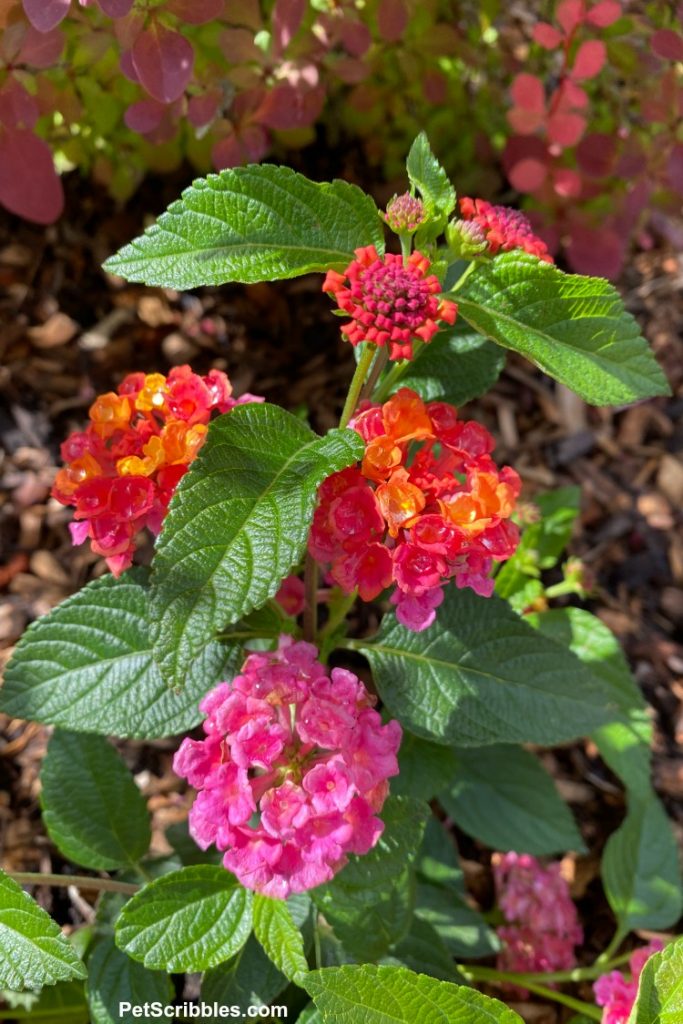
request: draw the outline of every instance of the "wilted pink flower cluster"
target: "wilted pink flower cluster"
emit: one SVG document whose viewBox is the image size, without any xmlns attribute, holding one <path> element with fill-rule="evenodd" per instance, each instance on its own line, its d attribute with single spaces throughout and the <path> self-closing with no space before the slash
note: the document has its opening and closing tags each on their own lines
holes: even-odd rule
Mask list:
<svg viewBox="0 0 683 1024">
<path fill-rule="evenodd" d="M 249 654 L 240 674 L 230 683 L 221 683 L 204 698 L 199 707 L 208 715 L 203 725 L 206 738 L 200 741 L 185 738 L 175 756 L 173 769 L 199 791 L 189 814 L 190 833 L 203 850 L 214 844 L 225 853 L 223 863 L 245 886 L 270 897 L 283 898 L 327 882 L 347 861 L 348 853 L 365 854 L 377 843 L 384 825 L 376 816 L 388 793 L 388 778 L 398 773 L 397 754 L 402 732 L 396 720 L 383 725 L 372 698 L 356 675 L 339 667 L 329 672 L 316 660 L 317 650 L 313 645 L 281 636 L 277 651 Z"/>
<path fill-rule="evenodd" d="M 663 942 L 654 940 L 646 946 L 634 951 L 629 960 L 631 976 L 630 982 L 620 971 L 613 971 L 599 978 L 593 985 L 596 1001 L 603 1009 L 602 1024 L 626 1024 L 637 996 L 639 979 L 645 964 L 652 955 L 663 948 Z"/>
<path fill-rule="evenodd" d="M 502 971 L 537 973 L 571 969 L 575 964 L 574 947 L 583 941 L 583 932 L 559 863 L 553 862 L 544 867 L 532 855 L 510 852 L 503 855 L 495 855 L 493 860 L 494 878 L 498 902 L 507 923 L 497 929 L 504 947 L 498 956 L 498 968 Z"/>
</svg>

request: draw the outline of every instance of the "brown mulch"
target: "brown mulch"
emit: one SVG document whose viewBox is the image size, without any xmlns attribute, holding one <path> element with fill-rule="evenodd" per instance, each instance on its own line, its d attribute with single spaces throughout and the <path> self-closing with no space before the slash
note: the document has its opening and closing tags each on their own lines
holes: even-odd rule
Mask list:
<svg viewBox="0 0 683 1024">
<path fill-rule="evenodd" d="M 319 432 L 335 424 L 353 368 L 351 348 L 343 345 L 316 276 L 275 285 L 233 286 L 187 294 L 126 284 L 101 272 L 101 263 L 179 193 L 180 179 L 150 182 L 122 212 L 103 195 L 72 176 L 66 216 L 47 230 L 5 216 L 0 225 L 0 558 L 0 665 L 6 660 L 27 624 L 104 570 L 100 560 L 84 548 L 72 548 L 67 528 L 71 514 L 48 496 L 64 437 L 83 423 L 95 394 L 113 389 L 125 372 L 138 369 L 164 371 L 187 361 L 200 373 L 214 366 L 228 371 L 237 393 L 252 390 L 295 411 L 306 409 Z M 525 481 L 526 495 L 572 482 L 582 485 L 582 514 L 570 551 L 584 560 L 596 580 L 596 595 L 588 604 L 617 634 L 656 717 L 654 779 L 683 843 L 683 414 L 683 259 L 661 245 L 634 258 L 620 284 L 628 308 L 638 319 L 670 379 L 674 395 L 621 410 L 592 409 L 555 385 L 522 360 L 513 357 L 494 391 L 467 409 L 493 430 L 498 440 L 497 458 L 515 465 Z M 578 818 L 592 855 L 566 861 L 587 926 L 587 946 L 596 953 L 610 936 L 611 920 L 597 877 L 600 849 L 625 812 L 622 790 L 587 743 L 542 755 Z M 0 716 L 0 859 L 7 870 L 60 870 L 64 864 L 44 834 L 37 805 L 38 773 L 48 730 Z M 166 852 L 165 826 L 184 817 L 188 805 L 169 769 L 174 743 L 120 745 L 155 813 L 154 850 Z M 487 857 L 475 842 L 459 836 L 472 891 L 489 899 Z M 63 921 L 75 923 L 88 914 L 81 898 L 43 891 L 40 896 Z M 538 1002 L 523 1015 L 536 1024 L 551 1024 L 562 1018 Z"/>
</svg>

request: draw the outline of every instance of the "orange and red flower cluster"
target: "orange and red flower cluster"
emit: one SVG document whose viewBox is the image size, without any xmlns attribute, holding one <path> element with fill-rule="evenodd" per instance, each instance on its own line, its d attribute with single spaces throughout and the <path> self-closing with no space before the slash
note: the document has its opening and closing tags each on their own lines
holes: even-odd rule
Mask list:
<svg viewBox="0 0 683 1024">
<path fill-rule="evenodd" d="M 89 410 L 90 423 L 84 432 L 75 432 L 62 444 L 61 453 L 66 466 L 58 472 L 52 494 L 63 505 L 75 505 L 75 521 L 70 527 L 74 543 L 79 544 L 90 538 L 93 551 L 103 556 L 116 577 L 131 565 L 137 532 L 146 527 L 158 534 L 173 492 L 204 441 L 212 412 L 229 412 L 235 405 L 264 399 L 249 394 L 233 400 L 232 387 L 226 374 L 216 369 L 201 378 L 186 365 L 174 368 L 168 375 L 135 373 L 126 376 L 117 391 L 99 396 Z"/>
<path fill-rule="evenodd" d="M 534 234 L 531 223 L 523 213 L 510 207 L 494 205 L 485 200 L 464 197 L 459 200 L 461 215 L 464 221 L 476 223 L 482 231 L 488 245 L 488 251 L 493 255 L 500 251 L 507 251 L 520 248 L 546 262 L 554 262 L 544 242 Z"/>
<path fill-rule="evenodd" d="M 388 254 L 380 258 L 373 245 L 355 250 L 355 258 L 342 274 L 332 270 L 328 271 L 323 286 L 324 291 L 334 296 L 340 309 L 351 317 L 351 322 L 341 327 L 342 333 L 354 346 L 366 340 L 382 347 L 388 345 L 390 359 L 412 359 L 414 341 L 428 342 L 439 329 L 438 320 L 453 325 L 458 307 L 453 301 L 437 298 L 442 288 L 437 277 L 429 274 L 430 261 L 418 251 L 414 251 L 405 263 L 400 255 Z"/>
<path fill-rule="evenodd" d="M 331 563 L 331 577 L 347 594 L 357 588 L 363 600 L 372 600 L 393 583 L 396 588 L 392 598 L 400 622 L 416 632 L 430 625 L 443 598 L 442 587 L 449 579 L 486 597 L 492 593 L 494 581 L 488 577 L 494 561 L 506 560 L 514 553 L 519 539 L 518 529 L 510 520 L 521 485 L 517 473 L 508 467 L 499 470 L 490 455 L 495 443 L 485 428 L 475 422 L 458 420 L 456 408 L 443 402 L 424 403 L 416 393 L 404 387 L 385 404 L 364 409 L 352 424 L 367 444 L 361 468 L 351 467 L 330 477 L 321 486 L 308 547 L 316 560 Z"/>
</svg>

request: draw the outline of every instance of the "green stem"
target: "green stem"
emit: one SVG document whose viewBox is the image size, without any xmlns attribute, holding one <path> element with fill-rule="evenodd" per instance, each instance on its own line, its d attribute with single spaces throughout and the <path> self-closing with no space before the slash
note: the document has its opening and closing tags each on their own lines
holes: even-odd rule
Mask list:
<svg viewBox="0 0 683 1024">
<path fill-rule="evenodd" d="M 314 947 L 315 955 L 315 963 L 316 969 L 320 969 L 322 966 L 321 945 L 319 929 L 319 915 L 316 913 L 313 920 Z"/>
<path fill-rule="evenodd" d="M 305 591 L 303 621 L 303 640 L 314 644 L 317 630 L 317 601 L 318 579 L 318 566 L 311 553 L 307 552 L 305 561 L 304 582 Z"/>
<path fill-rule="evenodd" d="M 389 396 L 410 365 L 410 361 L 404 360 L 395 363 L 388 372 L 377 391 L 374 399 L 379 403 L 384 402 Z"/>
<path fill-rule="evenodd" d="M 618 928 L 609 944 L 597 960 L 595 963 L 601 965 L 603 974 L 606 969 L 605 964 L 611 960 L 621 944 L 625 936 L 624 932 L 619 928 Z"/>
<path fill-rule="evenodd" d="M 520 985 L 535 994 L 566 1006 L 594 1020 L 601 1021 L 603 1012 L 596 1006 L 532 981 L 525 980 L 523 975 L 501 972 L 491 969 L 459 965 L 461 971 L 471 980 L 485 980 L 497 985 L 513 984 Z"/>
<path fill-rule="evenodd" d="M 79 888 L 133 895 L 139 890 L 140 886 L 130 883 L 119 882 L 113 879 L 73 875 L 63 875 L 33 872 L 8 872 L 9 876 L 20 884 L 55 886 L 66 887 L 74 885 Z"/>
<path fill-rule="evenodd" d="M 362 388 L 378 347 L 372 343 L 366 343 L 366 347 L 360 358 L 350 385 L 339 423 L 339 428 L 346 428 L 355 411 Z"/>
<path fill-rule="evenodd" d="M 399 233 L 399 240 L 400 240 L 402 256 L 404 264 L 406 264 L 410 256 L 412 247 L 412 234 L 403 232 L 405 233 Z"/>
<path fill-rule="evenodd" d="M 626 962 L 631 956 L 631 952 L 620 955 L 606 963 L 597 961 L 592 965 L 565 971 L 536 973 L 512 973 L 508 976 L 514 977 L 519 985 L 523 987 L 528 983 L 580 982 L 594 979 Z M 470 967 L 469 971 L 478 976 L 478 972 L 484 972 L 481 980 L 490 980 L 488 972 L 494 969 L 474 967 Z M 499 976 L 499 972 L 495 971 L 496 976 Z"/>
<path fill-rule="evenodd" d="M 478 262 L 473 260 L 468 265 L 463 272 L 454 285 L 450 290 L 451 293 L 457 292 L 462 286 L 466 280 L 476 267 Z"/>
<path fill-rule="evenodd" d="M 359 401 L 361 402 L 367 399 L 371 399 L 378 380 L 388 361 L 388 348 L 385 346 L 378 350 L 377 356 L 374 362 L 370 373 L 362 389 Z"/>
<path fill-rule="evenodd" d="M 327 621 L 320 631 L 319 636 L 319 641 L 327 638 L 344 620 L 355 602 L 357 595 L 357 590 L 354 589 L 350 594 L 346 595 L 344 599 L 340 600 L 338 604 L 330 615 Z"/>
</svg>

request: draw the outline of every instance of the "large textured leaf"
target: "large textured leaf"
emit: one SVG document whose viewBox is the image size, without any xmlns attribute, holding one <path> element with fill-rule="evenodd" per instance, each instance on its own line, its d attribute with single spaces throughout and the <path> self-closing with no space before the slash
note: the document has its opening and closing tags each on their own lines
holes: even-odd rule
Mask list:
<svg viewBox="0 0 683 1024">
<path fill-rule="evenodd" d="M 150 822 L 145 803 L 127 768 L 113 747 L 104 738 L 67 732 L 57 730 L 51 738 L 41 772 L 43 819 L 52 840 L 64 855 L 74 862 L 96 870 L 110 870 L 135 864 L 147 851 L 151 840 Z"/>
<path fill-rule="evenodd" d="M 436 158 L 432 151 L 426 134 L 422 131 L 416 138 L 412 145 L 407 158 L 406 167 L 411 185 L 419 191 L 428 216 L 438 218 L 446 218 L 455 207 L 456 193 L 444 169 Z"/>
<path fill-rule="evenodd" d="M 333 431 L 321 439 L 292 414 L 273 405 L 249 404 L 213 421 L 206 442 L 171 501 L 153 565 L 151 613 L 155 624 L 155 656 L 168 681 L 183 687 L 188 671 L 219 630 L 259 606 L 276 593 L 281 582 L 303 552 L 316 501 L 317 487 L 327 476 L 359 459 L 364 445 L 354 430 Z"/>
<path fill-rule="evenodd" d="M 305 957 L 303 937 L 295 923 L 286 902 L 279 900 L 274 900 L 257 894 L 254 899 L 253 910 L 254 934 L 270 959 L 286 977 L 299 984 L 308 970 L 308 964 Z"/>
<path fill-rule="evenodd" d="M 679 1024 L 683 1019 L 683 938 L 679 938 L 648 960 L 641 974 L 637 999 L 629 1018 L 628 1024 Z"/>
<path fill-rule="evenodd" d="M 419 883 L 417 887 L 415 913 L 419 919 L 428 923 L 437 933 L 439 937 L 451 954 L 462 959 L 483 957 L 490 955 L 498 950 L 500 945 L 495 932 L 490 929 L 482 915 L 451 891 L 426 883 Z"/>
<path fill-rule="evenodd" d="M 0 987 L 15 991 L 34 989 L 72 979 L 82 979 L 86 977 L 85 967 L 74 949 L 62 935 L 58 926 L 48 915 L 16 882 L 0 871 Z"/>
<path fill-rule="evenodd" d="M 252 927 L 252 894 L 241 886 L 231 874 L 221 867 L 206 865 L 197 865 L 169 873 L 150 883 L 126 903 L 117 922 L 115 936 L 118 948 L 149 968 L 165 970 L 169 972 L 199 971 L 211 968 L 228 959 L 244 945 Z"/>
<path fill-rule="evenodd" d="M 421 633 L 413 633 L 397 623 L 393 616 L 387 616 L 376 639 L 355 643 L 369 659 L 379 691 L 390 712 L 410 730 L 441 743 L 471 746 L 501 742 L 558 743 L 589 732 L 618 715 L 610 693 L 569 650 L 540 635 L 497 597 L 481 598 L 469 591 L 448 587 L 435 624 Z"/>
<path fill-rule="evenodd" d="M 456 968 L 451 954 L 435 929 L 425 920 L 415 917 L 408 933 L 380 962 L 393 965 L 406 967 L 414 971 L 447 981 L 453 981 L 457 983 L 465 983 L 464 977 Z"/>
<path fill-rule="evenodd" d="M 676 923 L 683 908 L 683 894 L 677 844 L 670 824 L 662 805 L 652 792 L 646 800 L 633 800 L 625 820 L 618 830 L 611 835 L 605 848 L 602 863 L 602 876 L 606 895 L 623 934 L 637 928 L 664 929 Z"/>
<path fill-rule="evenodd" d="M 440 332 L 429 344 L 422 347 L 415 359 L 407 363 L 406 368 L 400 379 L 400 385 L 414 389 L 425 401 L 440 400 L 458 406 L 488 391 L 497 380 L 505 364 L 505 354 L 500 347 L 488 341 L 466 324 L 459 322 L 454 329 Z"/>
<path fill-rule="evenodd" d="M 561 799 L 550 776 L 546 773 L 534 755 L 518 746 L 492 745 L 483 750 L 477 748 L 461 749 L 458 753 L 458 764 L 454 780 L 439 796 L 439 801 L 461 829 L 494 849 L 539 855 L 552 854 L 569 850 L 584 851 L 585 847 L 568 807 Z"/>
<path fill-rule="evenodd" d="M 253 165 L 226 170 L 195 181 L 146 232 L 105 262 L 105 269 L 134 282 L 184 289 L 236 281 L 248 283 L 293 277 L 334 267 L 344 269 L 357 247 L 374 245 L 383 252 L 383 236 L 375 202 L 355 186 L 339 180 L 329 183 L 315 183 L 288 168 L 269 165 Z"/>
<path fill-rule="evenodd" d="M 253 934 L 252 934 L 239 952 L 227 962 L 205 973 L 202 982 L 201 995 L 204 1002 L 239 1006 L 245 1016 L 251 1006 L 257 1007 L 268 1006 L 289 984 L 288 980 L 275 966 Z"/>
<path fill-rule="evenodd" d="M 147 570 L 138 569 L 125 573 L 118 582 L 109 576 L 97 579 L 30 626 L 20 642 L 6 670 L 5 681 L 0 693 L 0 710 L 9 715 L 77 731 L 132 738 L 161 738 L 191 729 L 201 718 L 197 703 L 237 657 L 239 648 L 213 644 L 205 648 L 189 667 L 182 694 L 170 692 L 153 660 L 149 632 L 149 593 L 147 587 Z"/>
<path fill-rule="evenodd" d="M 594 405 L 622 404 L 669 392 L 668 384 L 635 320 L 625 309 L 617 290 L 604 279 L 565 274 L 555 267 L 518 250 L 497 256 L 470 275 L 458 293 L 459 316 L 486 337 L 525 356 L 546 372 Z"/>
<path fill-rule="evenodd" d="M 170 979 L 166 973 L 150 971 L 118 949 L 111 936 L 103 936 L 97 940 L 88 958 L 87 998 L 93 1024 L 119 1024 L 121 1019 L 120 1002 L 127 1002 L 135 1006 L 155 1002 L 164 1007 L 171 1002 L 174 992 Z"/>
<path fill-rule="evenodd" d="M 460 986 L 418 974 L 404 968 L 366 964 L 321 969 L 310 973 L 306 979 L 306 989 L 322 1013 L 325 1024 L 429 1024 L 522 1024 L 522 1018 L 502 1003 L 465 986 Z"/>
<path fill-rule="evenodd" d="M 403 736 L 398 756 L 399 774 L 391 780 L 391 792 L 395 795 L 404 795 L 429 800 L 436 796 L 454 777 L 457 765 L 457 759 L 454 752 L 441 744 L 432 743 L 404 730 Z"/>
</svg>

